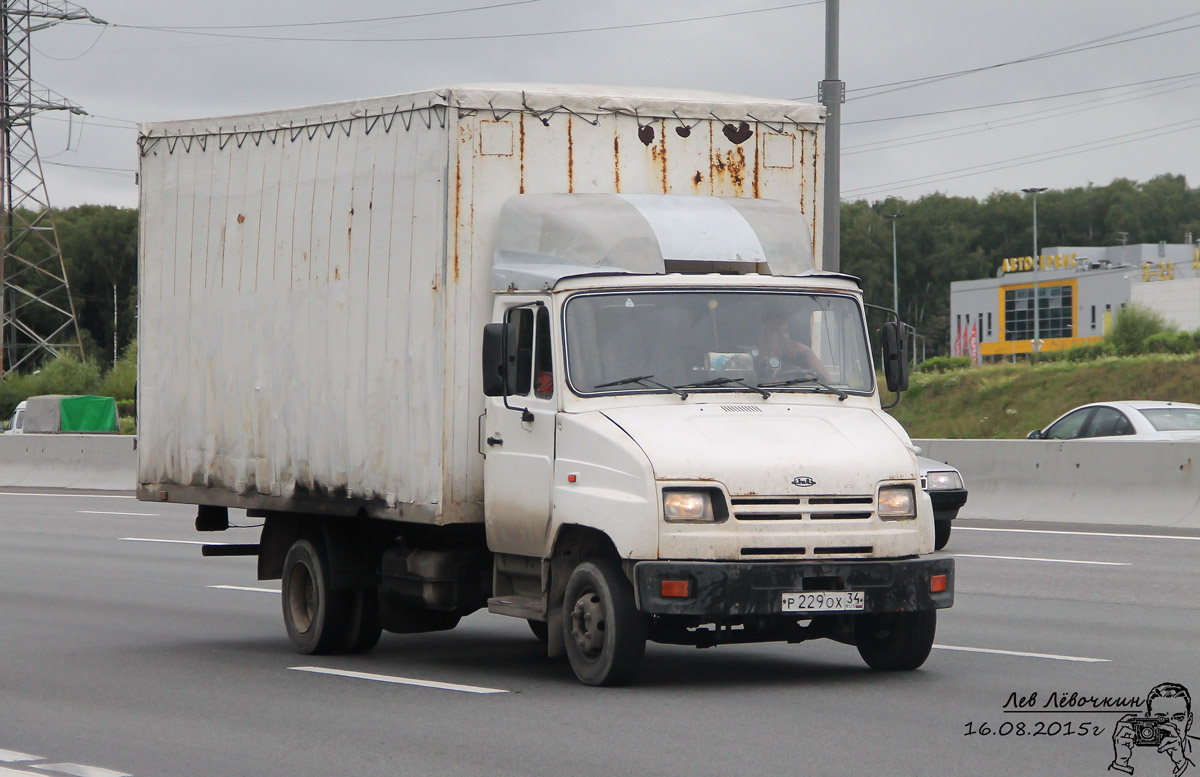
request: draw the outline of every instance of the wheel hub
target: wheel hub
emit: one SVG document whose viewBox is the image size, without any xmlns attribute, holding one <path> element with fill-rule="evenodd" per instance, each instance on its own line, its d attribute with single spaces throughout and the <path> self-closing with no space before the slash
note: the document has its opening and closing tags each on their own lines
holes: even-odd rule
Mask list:
<svg viewBox="0 0 1200 777">
<path fill-rule="evenodd" d="M 585 592 L 577 601 L 571 613 L 571 635 L 579 649 L 585 656 L 592 658 L 600 654 L 604 645 L 607 627 L 607 618 L 600 597 L 593 592 Z"/>
<path fill-rule="evenodd" d="M 311 627 L 315 614 L 316 587 L 315 581 L 303 564 L 298 564 L 292 569 L 289 590 L 289 607 L 292 621 L 299 633 L 307 633 Z"/>
</svg>

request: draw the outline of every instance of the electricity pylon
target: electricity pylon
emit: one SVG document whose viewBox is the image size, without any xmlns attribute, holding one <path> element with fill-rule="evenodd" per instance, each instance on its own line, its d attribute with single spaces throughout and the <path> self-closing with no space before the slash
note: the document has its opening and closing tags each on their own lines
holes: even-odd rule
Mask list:
<svg viewBox="0 0 1200 777">
<path fill-rule="evenodd" d="M 49 110 L 64 110 L 83 115 L 82 109 L 35 82 L 31 76 L 31 33 L 62 21 L 97 20 L 84 9 L 64 0 L 1 0 L 3 11 L 0 52 L 0 203 L 3 251 L 0 255 L 0 378 L 42 355 L 56 356 L 65 351 L 83 352 L 80 331 L 31 123 L 35 114 Z"/>
</svg>

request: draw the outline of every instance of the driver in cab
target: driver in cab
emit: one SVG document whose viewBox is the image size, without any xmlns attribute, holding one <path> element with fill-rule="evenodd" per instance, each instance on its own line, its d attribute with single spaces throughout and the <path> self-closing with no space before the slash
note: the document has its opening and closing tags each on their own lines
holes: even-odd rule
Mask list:
<svg viewBox="0 0 1200 777">
<path fill-rule="evenodd" d="M 777 310 L 769 310 L 764 314 L 762 327 L 758 333 L 757 346 L 753 354 L 760 382 L 767 382 L 799 376 L 807 370 L 823 381 L 830 382 L 831 378 L 824 364 L 810 347 L 791 338 L 787 319 L 783 313 Z"/>
</svg>

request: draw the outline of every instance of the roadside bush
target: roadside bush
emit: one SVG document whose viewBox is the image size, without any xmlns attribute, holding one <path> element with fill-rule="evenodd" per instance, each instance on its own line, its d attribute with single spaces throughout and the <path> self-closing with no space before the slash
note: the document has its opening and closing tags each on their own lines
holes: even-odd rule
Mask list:
<svg viewBox="0 0 1200 777">
<path fill-rule="evenodd" d="M 136 397 L 137 363 L 137 343 L 135 341 L 128 346 L 120 359 L 112 368 L 104 378 L 101 384 L 99 394 L 106 396 L 111 396 L 118 400 L 118 407 L 123 399 L 133 401 Z"/>
<path fill-rule="evenodd" d="M 101 384 L 101 367 L 94 361 L 81 361 L 75 354 L 65 353 L 47 363 L 33 374 L 8 373 L 0 384 L 0 414 L 6 417 L 10 416 L 18 403 L 32 396 L 48 394 L 60 394 L 71 395 L 100 393 Z"/>
<path fill-rule="evenodd" d="M 1119 356 L 1136 355 L 1145 352 L 1145 342 L 1150 336 L 1163 332 L 1173 332 L 1174 328 L 1169 326 L 1164 318 L 1157 312 L 1137 304 L 1131 304 L 1117 315 L 1113 327 L 1105 336 L 1105 342 L 1111 344 Z"/>
<path fill-rule="evenodd" d="M 50 394 L 79 395 L 98 394 L 101 381 L 101 368 L 96 362 L 88 360 L 82 361 L 72 353 L 64 353 L 57 358 L 43 366 L 39 372 L 31 376 L 31 395 Z"/>
<path fill-rule="evenodd" d="M 1072 362 L 1085 362 L 1116 355 L 1115 347 L 1106 342 L 1075 346 L 1064 351 L 1064 360 Z"/>
<path fill-rule="evenodd" d="M 936 356 L 919 363 L 916 367 L 914 372 L 923 373 L 933 372 L 942 373 L 953 370 L 965 369 L 972 366 L 972 359 L 967 356 L 952 357 L 940 356 Z"/>
<path fill-rule="evenodd" d="M 1150 335 L 1144 342 L 1144 350 L 1148 353 L 1161 353 L 1184 354 L 1193 352 L 1195 348 L 1195 342 L 1191 333 L 1187 332 L 1173 332 L 1165 331 Z"/>
</svg>

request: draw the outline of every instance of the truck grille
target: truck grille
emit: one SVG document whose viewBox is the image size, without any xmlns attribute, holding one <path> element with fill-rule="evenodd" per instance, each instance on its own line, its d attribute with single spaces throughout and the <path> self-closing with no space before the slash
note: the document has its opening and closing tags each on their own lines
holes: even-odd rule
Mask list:
<svg viewBox="0 0 1200 777">
<path fill-rule="evenodd" d="M 735 496 L 730 499 L 734 517 L 740 521 L 854 520 L 868 520 L 873 516 L 874 499 L 870 496 L 824 496 L 802 497 L 788 496 Z"/>
</svg>

